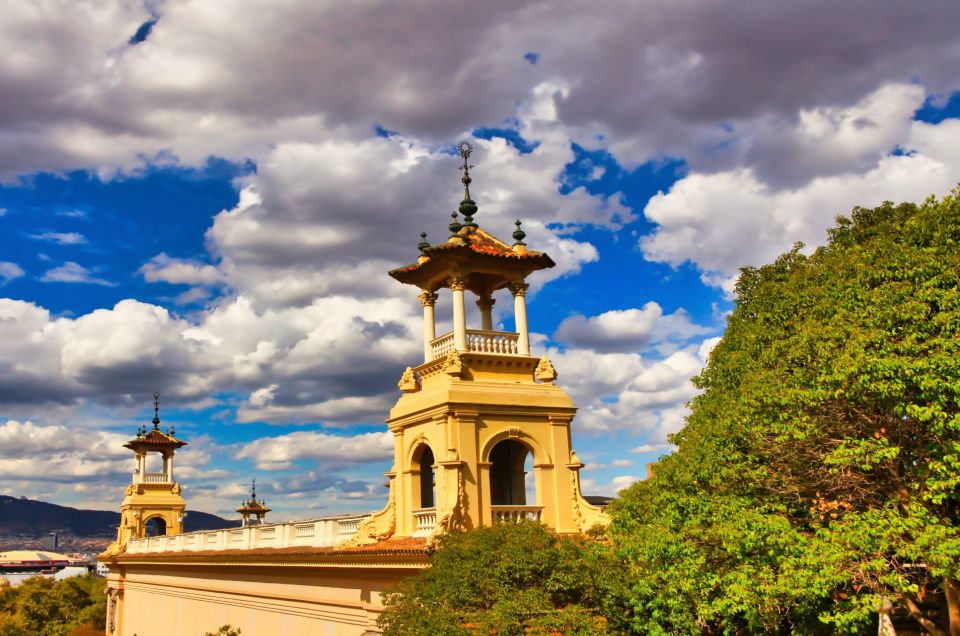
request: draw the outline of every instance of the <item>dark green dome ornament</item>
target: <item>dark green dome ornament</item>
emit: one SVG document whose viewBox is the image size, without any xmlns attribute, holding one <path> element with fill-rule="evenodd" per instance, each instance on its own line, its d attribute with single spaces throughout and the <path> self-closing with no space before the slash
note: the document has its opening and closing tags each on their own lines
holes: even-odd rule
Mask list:
<svg viewBox="0 0 960 636">
<path fill-rule="evenodd" d="M 460 213 L 464 215 L 464 226 L 471 227 L 477 227 L 477 225 L 473 220 L 473 216 L 477 211 L 477 206 L 470 196 L 469 190 L 469 186 L 472 181 L 468 170 L 474 166 L 469 163 L 469 158 L 473 151 L 473 147 L 467 140 L 462 140 L 457 146 L 458 152 L 463 159 L 463 163 L 459 169 L 463 172 L 463 176 L 461 180 L 464 185 L 465 190 L 464 197 L 458 209 Z"/>
<path fill-rule="evenodd" d="M 416 247 L 423 253 L 430 247 L 430 243 L 427 240 L 427 234 L 425 231 L 420 233 L 421 241 Z"/>
<path fill-rule="evenodd" d="M 455 211 L 451 213 L 451 221 L 448 226 L 449 231 L 454 235 L 458 233 L 462 226 L 458 220 L 457 212 Z"/>
<path fill-rule="evenodd" d="M 525 232 L 521 228 L 521 222 L 518 218 L 515 222 L 515 229 L 512 235 L 517 244 L 523 244 L 523 240 L 526 236 Z"/>
</svg>

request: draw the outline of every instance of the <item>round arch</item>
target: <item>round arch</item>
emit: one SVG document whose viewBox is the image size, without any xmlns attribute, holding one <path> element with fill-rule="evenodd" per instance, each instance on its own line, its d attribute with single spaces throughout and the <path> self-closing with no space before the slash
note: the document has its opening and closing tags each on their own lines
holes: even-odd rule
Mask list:
<svg viewBox="0 0 960 636">
<path fill-rule="evenodd" d="M 489 459 L 489 484 L 490 502 L 492 506 L 525 506 L 529 505 L 527 487 L 527 478 L 530 473 L 526 466 L 532 462 L 534 454 L 530 446 L 515 438 L 507 437 L 494 444 L 490 450 Z M 532 475 L 537 476 L 535 470 Z"/>
<path fill-rule="evenodd" d="M 501 442 L 505 440 L 512 440 L 524 445 L 531 454 L 535 465 L 543 465 L 552 463 L 548 453 L 539 445 L 535 439 L 527 435 L 519 434 L 521 435 L 512 434 L 507 430 L 503 430 L 493 435 L 484 442 L 482 448 L 480 455 L 480 461 L 485 462 L 490 462 L 491 453 L 494 447 Z"/>
<path fill-rule="evenodd" d="M 436 507 L 435 473 L 434 468 L 436 460 L 433 450 L 429 444 L 421 440 L 414 445 L 409 464 L 412 478 L 412 492 L 421 509 Z"/>
<path fill-rule="evenodd" d="M 149 537 L 158 536 L 166 536 L 168 527 L 166 518 L 161 514 L 157 514 L 147 518 L 144 523 L 144 528 L 145 536 Z"/>
</svg>

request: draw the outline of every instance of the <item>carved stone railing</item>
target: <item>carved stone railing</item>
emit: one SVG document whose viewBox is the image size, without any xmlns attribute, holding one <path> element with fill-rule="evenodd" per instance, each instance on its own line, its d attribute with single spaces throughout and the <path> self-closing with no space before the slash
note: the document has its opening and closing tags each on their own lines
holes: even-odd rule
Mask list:
<svg viewBox="0 0 960 636">
<path fill-rule="evenodd" d="M 158 552 L 168 552 L 212 550 L 224 550 L 297 547 L 332 547 L 356 534 L 359 525 L 370 514 L 342 516 L 274 524 L 268 524 L 220 530 L 211 530 L 130 540 L 126 552 L 132 554 Z"/>
<path fill-rule="evenodd" d="M 543 508 L 542 506 L 517 506 L 495 505 L 491 507 L 492 516 L 495 523 L 517 523 L 521 521 L 540 521 Z"/>
<path fill-rule="evenodd" d="M 419 537 L 425 537 L 430 536 L 436 525 L 436 508 L 421 508 L 413 511 L 415 523 L 415 529 L 414 536 Z"/>
<path fill-rule="evenodd" d="M 166 473 L 144 473 L 143 478 L 144 483 L 173 483 L 167 477 Z"/>
<path fill-rule="evenodd" d="M 519 337 L 518 333 L 477 330 L 466 330 L 466 341 L 467 351 L 474 353 L 485 353 L 505 355 L 519 355 L 518 342 Z M 452 351 L 454 347 L 454 333 L 450 332 L 431 341 L 432 360 L 442 358 Z"/>
</svg>

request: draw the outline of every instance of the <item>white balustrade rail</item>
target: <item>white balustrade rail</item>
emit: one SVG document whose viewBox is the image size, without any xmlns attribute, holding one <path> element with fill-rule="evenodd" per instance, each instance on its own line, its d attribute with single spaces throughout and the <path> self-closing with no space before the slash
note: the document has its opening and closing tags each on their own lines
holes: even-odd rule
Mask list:
<svg viewBox="0 0 960 636">
<path fill-rule="evenodd" d="M 356 534 L 359 525 L 370 514 L 358 515 L 349 515 L 276 524 L 268 524 L 220 530 L 211 530 L 130 540 L 125 551 L 129 554 L 164 552 L 189 552 L 193 551 L 299 547 L 332 547 Z"/>
<path fill-rule="evenodd" d="M 415 525 L 414 537 L 429 537 L 436 525 L 436 508 L 424 508 L 422 509 L 413 510 Z"/>
<path fill-rule="evenodd" d="M 169 480 L 166 473 L 148 473 L 143 474 L 144 479 L 144 483 L 172 483 L 172 480 Z"/>
<path fill-rule="evenodd" d="M 542 506 L 517 506 L 495 505 L 491 507 L 493 522 L 510 523 L 516 523 L 527 520 L 534 521 L 540 521 L 543 508 Z"/>
<path fill-rule="evenodd" d="M 467 351 L 475 353 L 487 353 L 505 355 L 519 355 L 518 343 L 519 335 L 515 333 L 478 330 L 466 330 L 466 341 Z M 454 333 L 450 332 L 431 341 L 432 360 L 444 357 L 454 349 Z"/>
</svg>

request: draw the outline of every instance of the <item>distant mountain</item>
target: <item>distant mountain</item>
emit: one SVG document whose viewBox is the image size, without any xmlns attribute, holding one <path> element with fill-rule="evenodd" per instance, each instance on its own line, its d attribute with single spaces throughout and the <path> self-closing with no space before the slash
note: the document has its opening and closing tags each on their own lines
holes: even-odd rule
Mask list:
<svg viewBox="0 0 960 636">
<path fill-rule="evenodd" d="M 111 537 L 115 535 L 120 519 L 119 512 L 77 509 L 39 501 L 0 495 L 0 536 L 24 535 L 38 537 L 55 530 L 62 530 L 79 537 Z M 185 531 L 226 528 L 240 526 L 239 520 L 227 520 L 211 514 L 197 511 L 188 511 L 185 521 Z"/>
</svg>

